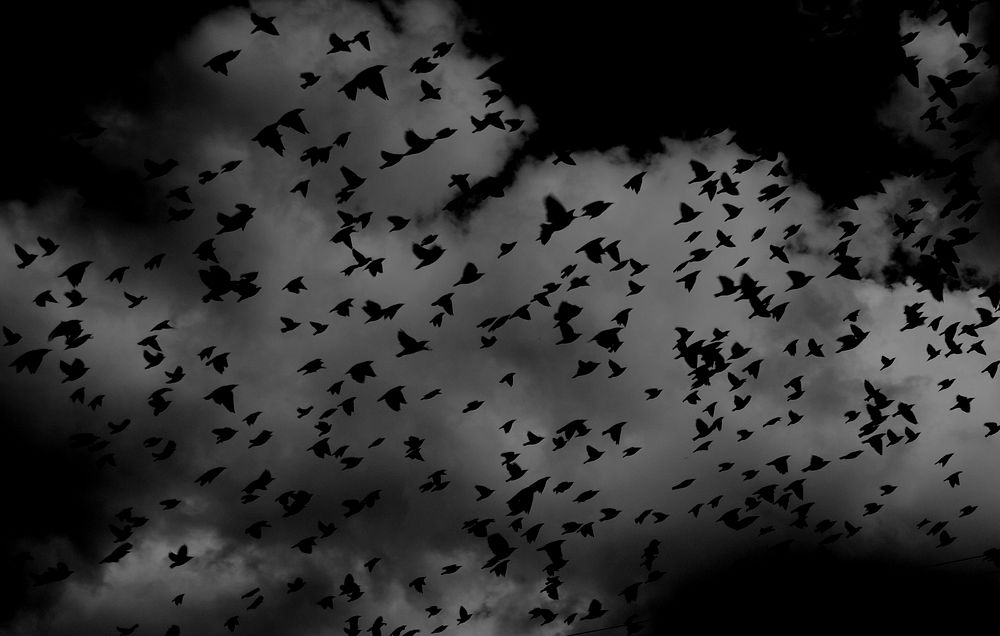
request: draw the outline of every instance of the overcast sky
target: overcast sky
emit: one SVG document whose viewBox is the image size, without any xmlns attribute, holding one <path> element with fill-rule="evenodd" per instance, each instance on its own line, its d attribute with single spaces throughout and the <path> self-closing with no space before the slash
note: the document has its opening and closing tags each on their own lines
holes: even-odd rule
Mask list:
<svg viewBox="0 0 1000 636">
<path fill-rule="evenodd" d="M 974 619 L 998 590 L 996 568 L 980 556 L 997 545 L 996 380 L 997 201 L 996 74 L 989 47 L 995 17 L 986 5 L 865 2 L 779 8 L 718 3 L 673 11 L 581 12 L 578 29 L 562 7 L 530 14 L 527 2 L 506 11 L 443 0 L 376 3 L 320 0 L 212 7 L 112 34 L 113 10 L 66 16 L 37 50 L 45 16 L 21 9 L 24 95 L 6 111 L 16 165 L 4 179 L 0 209 L 0 320 L 5 360 L 0 468 L 6 498 L 0 634 L 68 634 L 245 634 L 568 634 L 606 628 L 660 633 L 692 621 L 791 630 L 807 619 L 902 628 Z M 47 60 L 59 58 L 69 70 L 64 87 L 44 82 Z M 106 42 L 78 55 L 79 31 Z M 347 371 L 366 361 L 375 374 L 358 383 Z M 444 252 L 424 267 L 416 255 L 434 245 Z M 396 313 L 368 320 L 369 300 Z M 233 407 L 206 397 L 232 387 Z M 234 50 L 221 74 L 207 63 Z M 282 152 L 258 142 L 278 133 Z M 427 350 L 406 351 L 408 336 Z M 426 100 L 423 81 L 441 93 Z"/>
</svg>

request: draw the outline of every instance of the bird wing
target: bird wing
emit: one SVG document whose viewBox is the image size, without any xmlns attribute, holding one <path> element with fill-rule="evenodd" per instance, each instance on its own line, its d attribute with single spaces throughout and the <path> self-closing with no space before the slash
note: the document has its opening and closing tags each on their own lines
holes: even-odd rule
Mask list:
<svg viewBox="0 0 1000 636">
<path fill-rule="evenodd" d="M 565 220 L 568 214 L 565 208 L 558 199 L 551 195 L 545 197 L 544 203 L 546 210 L 546 220 L 550 223 L 558 223 Z"/>
<path fill-rule="evenodd" d="M 388 100 L 388 97 L 384 81 L 380 73 L 376 73 L 367 81 L 368 88 L 376 95 L 384 100 Z"/>
<path fill-rule="evenodd" d="M 400 344 L 405 350 L 413 349 L 418 347 L 418 342 L 412 337 L 407 334 L 402 330 L 398 330 L 397 337 Z"/>
</svg>

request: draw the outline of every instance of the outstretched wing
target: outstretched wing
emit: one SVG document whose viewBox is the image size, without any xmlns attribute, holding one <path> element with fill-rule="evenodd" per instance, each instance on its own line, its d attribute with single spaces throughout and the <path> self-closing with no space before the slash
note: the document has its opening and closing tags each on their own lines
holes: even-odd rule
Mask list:
<svg viewBox="0 0 1000 636">
<path fill-rule="evenodd" d="M 567 215 L 567 212 L 564 206 L 553 195 L 549 195 L 545 198 L 544 203 L 546 210 L 546 220 L 550 223 L 558 223 L 564 220 Z"/>
<path fill-rule="evenodd" d="M 398 330 L 397 337 L 400 344 L 405 350 L 416 348 L 419 346 L 417 340 L 407 334 L 402 330 Z"/>
<path fill-rule="evenodd" d="M 384 100 L 388 100 L 387 93 L 383 78 L 380 73 L 374 73 L 372 77 L 368 81 L 368 88 L 377 96 Z"/>
</svg>

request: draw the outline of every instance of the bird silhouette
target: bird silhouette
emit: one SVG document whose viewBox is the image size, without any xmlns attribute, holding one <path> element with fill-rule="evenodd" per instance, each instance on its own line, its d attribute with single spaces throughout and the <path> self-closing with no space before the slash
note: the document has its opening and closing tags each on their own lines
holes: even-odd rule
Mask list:
<svg viewBox="0 0 1000 636">
<path fill-rule="evenodd" d="M 263 32 L 269 35 L 276 36 L 280 35 L 274 24 L 275 17 L 271 16 L 267 17 L 261 16 L 251 11 L 250 17 L 253 27 L 251 33 Z"/>
<path fill-rule="evenodd" d="M 187 544 L 183 544 L 174 552 L 168 552 L 168 559 L 170 562 L 170 567 L 171 569 L 176 567 L 183 566 L 194 558 L 193 556 L 189 555 Z"/>
<path fill-rule="evenodd" d="M 238 50 L 229 50 L 219 54 L 209 60 L 203 64 L 203 68 L 208 68 L 213 71 L 224 75 L 228 75 L 228 64 L 235 60 L 241 51 L 237 49 Z"/>
<path fill-rule="evenodd" d="M 342 86 L 338 91 L 344 93 L 350 100 L 354 101 L 357 97 L 358 92 L 365 89 L 369 90 L 374 94 L 384 100 L 388 100 L 387 91 L 381 73 L 386 67 L 385 65 L 373 65 L 361 71 L 353 78 Z M 333 37 L 331 34 L 331 44 Z"/>
</svg>

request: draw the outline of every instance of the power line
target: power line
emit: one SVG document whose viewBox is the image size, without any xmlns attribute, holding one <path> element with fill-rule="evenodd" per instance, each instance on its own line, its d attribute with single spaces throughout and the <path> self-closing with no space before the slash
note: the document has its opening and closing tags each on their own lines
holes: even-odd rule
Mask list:
<svg viewBox="0 0 1000 636">
<path fill-rule="evenodd" d="M 985 560 L 989 560 L 985 555 L 981 554 L 978 555 L 970 556 L 937 563 L 929 564 L 922 567 L 928 568 L 936 567 L 958 563 L 978 559 Z"/>
<path fill-rule="evenodd" d="M 648 621 L 642 620 L 637 620 L 629 623 L 625 623 L 578 632 L 567 634 L 564 636 L 578 636 L 615 629 L 622 627 L 626 627 L 643 623 Z"/>
<path fill-rule="evenodd" d="M 627 627 L 644 623 L 649 621 L 643 620 L 636 620 L 629 623 L 624 623 L 582 631 L 569 633 L 563 636 L 580 636 L 617 629 L 623 627 Z M 928 568 L 937 567 L 975 560 L 984 560 L 992 562 L 986 553 L 969 556 L 941 562 L 924 565 L 921 567 Z"/>
<path fill-rule="evenodd" d="M 629 623 L 624 623 L 583 631 L 569 633 L 563 636 L 584 636 L 582 635 L 597 633 L 644 623 L 649 621 L 643 620 L 636 620 Z M 921 567 L 928 568 L 937 567 L 975 560 L 984 560 L 992 563 L 993 561 L 989 558 L 988 553 L 979 554 L 936 563 L 928 564 Z"/>
<path fill-rule="evenodd" d="M 649 621 L 643 620 L 636 620 L 629 623 L 624 623 L 593 629 L 565 634 L 564 636 L 580 636 L 617 629 L 623 627 L 627 627 L 644 623 Z M 941 562 L 924 565 L 921 567 L 928 568 L 937 567 L 975 560 L 983 560 L 992 562 L 987 553 L 984 553 Z"/>
</svg>

